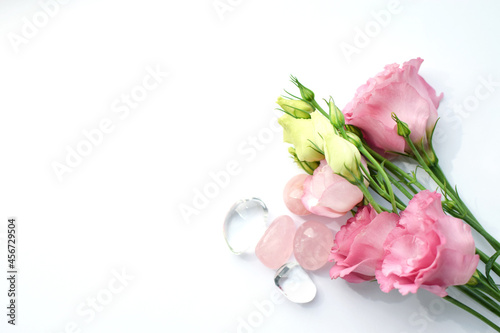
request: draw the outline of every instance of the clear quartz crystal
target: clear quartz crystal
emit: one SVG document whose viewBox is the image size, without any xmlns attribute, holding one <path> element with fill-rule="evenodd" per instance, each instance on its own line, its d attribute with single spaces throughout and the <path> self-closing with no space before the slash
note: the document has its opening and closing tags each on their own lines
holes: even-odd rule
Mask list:
<svg viewBox="0 0 500 333">
<path fill-rule="evenodd" d="M 257 198 L 238 200 L 230 209 L 226 216 L 223 229 L 226 242 L 233 253 L 238 255 L 250 249 L 255 247 L 266 228 L 266 223 L 268 212 L 267 207 L 263 201 Z"/>
<path fill-rule="evenodd" d="M 284 265 L 277 270 L 274 280 L 276 285 L 285 296 L 291 301 L 297 303 L 308 303 L 314 299 L 317 291 L 317 289 L 314 283 L 306 272 L 302 269 L 300 265 L 294 262 L 292 262 Z"/>
</svg>

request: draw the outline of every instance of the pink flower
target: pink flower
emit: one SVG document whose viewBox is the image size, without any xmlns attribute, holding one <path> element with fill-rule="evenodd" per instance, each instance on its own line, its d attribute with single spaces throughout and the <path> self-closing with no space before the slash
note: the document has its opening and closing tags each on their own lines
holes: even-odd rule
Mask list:
<svg viewBox="0 0 500 333">
<path fill-rule="evenodd" d="M 304 181 L 310 176 L 306 174 L 300 174 L 291 178 L 286 185 L 283 192 L 283 197 L 285 204 L 290 211 L 295 214 L 300 216 L 309 215 L 310 213 L 304 206 L 302 202 L 302 197 L 304 192 L 303 187 Z"/>
<path fill-rule="evenodd" d="M 304 182 L 303 187 L 303 191 L 302 202 L 305 208 L 310 212 L 314 214 L 333 218 L 343 216 L 355 206 L 363 199 L 363 194 L 359 188 L 351 183 L 341 176 L 333 173 L 331 168 L 323 159 L 320 164 L 315 170 L 312 176 L 308 176 Z"/>
<path fill-rule="evenodd" d="M 368 144 L 373 148 L 381 152 L 392 151 L 402 153 L 411 153 L 403 137 L 398 136 L 396 123 L 391 117 L 391 113 L 395 113 L 400 120 L 407 123 L 411 132 L 410 137 L 413 142 L 420 146 L 423 139 L 424 149 L 429 145 L 428 141 L 438 117 L 437 109 L 444 94 L 437 96 L 435 91 L 418 73 L 419 67 L 423 61 L 420 57 L 404 63 L 401 69 L 398 64 L 387 65 L 384 71 L 369 79 L 366 84 L 358 88 L 353 100 L 347 104 L 343 111 L 345 115 L 346 123 L 353 125 L 361 129 Z"/>
<path fill-rule="evenodd" d="M 346 225 L 343 225 L 335 237 L 335 242 L 330 255 L 330 260 L 335 260 L 336 264 L 330 269 L 330 277 L 335 278 L 341 277 L 349 282 L 358 283 L 375 279 L 375 271 L 381 265 L 384 254 L 383 244 L 387 236 L 396 226 L 399 217 L 397 214 L 384 212 L 377 215 L 376 211 L 370 206 L 365 206 L 358 210 L 357 214 L 348 220 Z"/>
<path fill-rule="evenodd" d="M 396 287 L 403 295 L 416 292 L 419 287 L 426 289 L 441 297 L 447 296 L 446 287 L 454 285 L 462 285 L 467 283 L 475 271 L 480 257 L 475 254 L 475 246 L 470 227 L 458 219 L 444 214 L 441 204 L 441 194 L 425 190 L 415 195 L 401 215 L 398 226 L 388 236 L 384 244 L 386 253 L 380 269 L 376 273 L 376 277 L 383 292 L 388 292 Z"/>
</svg>

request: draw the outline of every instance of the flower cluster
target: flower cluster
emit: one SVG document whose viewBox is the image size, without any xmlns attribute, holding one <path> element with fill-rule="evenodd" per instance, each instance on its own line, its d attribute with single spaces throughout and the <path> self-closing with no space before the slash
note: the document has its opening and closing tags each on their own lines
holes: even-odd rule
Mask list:
<svg viewBox="0 0 500 333">
<path fill-rule="evenodd" d="M 479 259 L 475 252 L 474 242 L 470 227 L 458 219 L 444 214 L 441 207 L 440 194 L 426 190 L 415 195 L 401 215 L 385 212 L 377 214 L 370 205 L 362 208 L 346 223 L 336 235 L 334 248 L 332 248 L 331 257 L 336 263 L 332 268 L 330 273 L 332 278 L 342 277 L 350 282 L 364 282 L 376 278 L 385 293 L 396 287 L 403 295 L 416 292 L 419 287 L 426 289 L 442 297 L 447 295 L 446 287 L 466 284 L 475 272 Z"/>
<path fill-rule="evenodd" d="M 500 327 L 459 301 L 448 296 L 447 288 L 454 286 L 493 313 L 500 316 L 500 290 L 490 275 L 494 273 L 500 276 L 500 266 L 495 261 L 500 254 L 500 243 L 488 234 L 461 199 L 440 168 L 431 142 L 438 118 L 437 110 L 442 97 L 417 73 L 423 60 L 419 58 L 406 62 L 401 66 L 394 64 L 386 66 L 384 70 L 358 89 L 352 101 L 341 111 L 330 97 L 324 110 L 315 100 L 314 93 L 292 76 L 292 82 L 300 89 L 300 96 L 280 97 L 277 102 L 284 113 L 279 122 L 283 128 L 283 140 L 291 145 L 289 151 L 297 165 L 306 172 L 291 179 L 284 189 L 284 201 L 291 212 L 301 216 L 313 214 L 335 219 L 352 211 L 353 215 L 336 233 L 328 258 L 334 263 L 329 273 L 332 278 L 342 278 L 349 282 L 356 283 L 376 280 L 382 291 L 388 292 L 395 288 L 403 295 L 425 289 L 466 310 L 500 332 Z M 411 160 L 431 177 L 443 194 L 427 190 L 418 180 L 415 173 L 408 173 L 399 168 L 395 159 L 401 155 Z M 495 252 L 491 257 L 476 248 L 471 229 L 475 229 L 491 246 Z M 480 260 L 486 264 L 484 274 L 477 269 Z M 396 192 L 405 196 L 400 198 Z"/>
</svg>

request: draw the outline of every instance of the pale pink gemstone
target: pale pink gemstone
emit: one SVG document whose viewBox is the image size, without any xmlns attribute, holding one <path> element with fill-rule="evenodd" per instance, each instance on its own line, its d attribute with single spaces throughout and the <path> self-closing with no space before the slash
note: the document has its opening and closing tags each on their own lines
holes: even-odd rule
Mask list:
<svg viewBox="0 0 500 333">
<path fill-rule="evenodd" d="M 270 225 L 256 246 L 255 253 L 259 260 L 266 266 L 272 269 L 277 269 L 287 262 L 293 251 L 293 241 L 296 228 L 295 224 L 291 217 L 284 215 L 276 218 Z"/>
<path fill-rule="evenodd" d="M 310 176 L 306 174 L 300 174 L 291 178 L 286 185 L 284 189 L 283 197 L 285 204 L 290 211 L 295 214 L 301 216 L 305 215 L 309 215 L 310 213 L 304 206 L 302 202 L 303 190 L 303 185 L 305 180 Z"/>
<path fill-rule="evenodd" d="M 294 239 L 294 255 L 298 263 L 306 270 L 316 270 L 324 266 L 328 260 L 334 241 L 334 236 L 332 231 L 322 223 L 314 221 L 307 221 L 300 226 L 297 230 Z"/>
</svg>

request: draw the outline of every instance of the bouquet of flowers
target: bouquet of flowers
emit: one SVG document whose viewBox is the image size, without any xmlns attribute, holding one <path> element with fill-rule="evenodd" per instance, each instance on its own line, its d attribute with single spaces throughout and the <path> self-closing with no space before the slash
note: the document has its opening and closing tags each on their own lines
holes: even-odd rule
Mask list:
<svg viewBox="0 0 500 333">
<path fill-rule="evenodd" d="M 292 82 L 299 88 L 300 96 L 279 97 L 278 103 L 285 114 L 278 120 L 284 130 L 284 141 L 293 145 L 289 150 L 295 162 L 309 175 L 291 179 L 285 194 L 287 206 L 295 214 L 304 215 L 309 213 L 330 217 L 339 217 L 352 210 L 353 215 L 335 236 L 329 259 L 334 262 L 329 275 L 354 283 L 376 280 L 384 293 L 396 288 L 401 294 L 416 293 L 419 288 L 425 289 L 469 312 L 500 332 L 500 327 L 481 313 L 449 296 L 446 289 L 453 286 L 496 316 L 500 316 L 500 291 L 492 276 L 500 274 L 500 267 L 495 262 L 500 253 L 500 243 L 485 230 L 460 198 L 456 188 L 447 180 L 439 165 L 432 143 L 432 138 L 438 119 L 437 109 L 442 98 L 417 72 L 423 60 L 418 57 L 401 65 L 387 65 L 384 70 L 358 89 L 353 100 L 341 111 L 330 96 L 324 109 L 316 102 L 314 93 L 292 76 Z M 393 161 L 400 156 L 412 159 L 416 165 L 427 173 L 439 188 L 441 193 L 426 189 L 419 181 L 416 172 L 406 173 Z M 492 246 L 491 255 L 476 248 L 470 228 L 474 229 Z M 479 260 L 485 263 L 483 273 L 478 268 Z M 388 204 L 384 206 L 379 202 L 385 200 Z"/>
<path fill-rule="evenodd" d="M 500 290 L 494 280 L 494 275 L 500 276 L 500 266 L 495 262 L 500 253 L 500 243 L 486 231 L 461 199 L 456 187 L 448 181 L 439 164 L 432 142 L 432 137 L 438 121 L 437 109 L 442 98 L 418 73 L 422 59 L 416 58 L 401 65 L 395 64 L 386 66 L 384 70 L 358 89 L 353 100 L 341 111 L 330 96 L 323 108 L 316 100 L 314 93 L 299 82 L 294 76 L 290 78 L 301 94 L 279 97 L 277 102 L 284 114 L 277 120 L 283 128 L 283 140 L 291 145 L 288 150 L 294 162 L 305 172 L 292 178 L 284 188 L 284 202 L 292 213 L 302 216 L 311 214 L 332 218 L 353 214 L 336 234 L 319 222 L 307 221 L 296 230 L 289 216 L 280 217 L 272 223 L 256 247 L 256 255 L 267 267 L 278 268 L 287 261 L 293 248 L 295 258 L 303 269 L 316 270 L 331 260 L 331 279 L 342 278 L 351 283 L 376 281 L 384 293 L 396 288 L 403 296 L 423 288 L 474 315 L 500 333 L 500 328 L 497 324 L 500 313 Z M 425 187 L 417 172 L 407 172 L 399 166 L 397 159 L 409 160 L 430 177 L 438 190 L 432 191 Z M 455 288 L 471 300 L 466 304 L 448 295 L 447 288 Z M 488 249 L 476 248 L 471 228 L 489 243 Z M 285 274 L 280 267 L 277 278 Z"/>
</svg>

